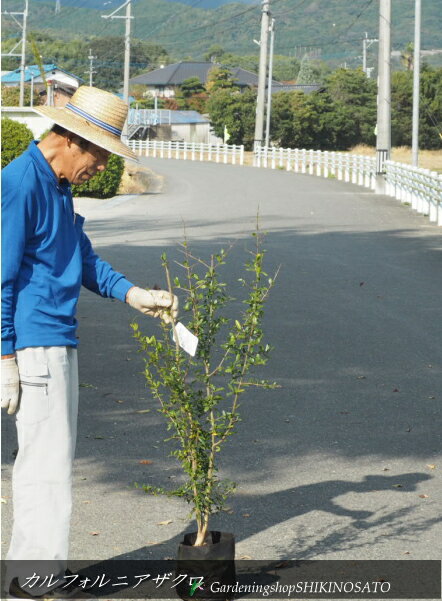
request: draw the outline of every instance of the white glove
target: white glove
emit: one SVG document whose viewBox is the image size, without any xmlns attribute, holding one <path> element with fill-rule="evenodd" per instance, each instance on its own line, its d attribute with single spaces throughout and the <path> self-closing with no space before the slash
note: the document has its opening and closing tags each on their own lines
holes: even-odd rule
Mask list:
<svg viewBox="0 0 442 601">
<path fill-rule="evenodd" d="M 19 380 L 19 372 L 17 363 L 15 357 L 4 359 L 1 360 L 1 408 L 7 409 L 7 414 L 14 414 L 17 410 L 19 398 L 19 391 L 20 387 Z"/>
<path fill-rule="evenodd" d="M 132 287 L 127 293 L 126 302 L 131 306 L 144 314 L 156 317 L 160 317 L 166 323 L 171 323 L 176 321 L 178 313 L 178 299 L 175 295 L 171 295 L 168 291 L 162 290 L 147 290 L 137 287 Z"/>
</svg>

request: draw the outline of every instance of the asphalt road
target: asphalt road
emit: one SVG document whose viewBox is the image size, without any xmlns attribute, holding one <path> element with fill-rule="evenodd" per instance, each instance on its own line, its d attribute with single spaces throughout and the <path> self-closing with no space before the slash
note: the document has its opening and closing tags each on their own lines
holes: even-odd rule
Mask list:
<svg viewBox="0 0 442 601">
<path fill-rule="evenodd" d="M 281 390 L 252 392 L 242 403 L 242 421 L 221 458 L 221 473 L 238 483 L 238 492 L 229 502 L 230 511 L 213 517 L 213 527 L 236 533 L 237 558 L 372 559 L 441 559 L 441 444 L 442 363 L 441 230 L 396 201 L 349 184 L 290 173 L 234 166 L 150 159 L 146 163 L 156 174 L 149 194 L 103 201 L 79 200 L 78 211 L 87 217 L 86 228 L 99 254 L 138 285 L 164 284 L 159 255 L 165 250 L 176 259 L 184 228 L 195 252 L 204 256 L 235 240 L 226 277 L 235 290 L 259 209 L 262 230 L 266 230 L 267 265 L 269 273 L 281 264 L 280 275 L 267 305 L 264 328 L 275 350 L 263 375 L 280 382 Z M 71 543 L 71 559 L 148 558 L 174 557 L 183 532 L 193 529 L 184 501 L 148 496 L 134 487 L 134 482 L 168 486 L 179 481 L 180 473 L 163 440 L 167 431 L 143 382 L 141 357 L 128 325 L 135 316 L 145 332 L 156 332 L 157 324 L 117 301 L 103 300 L 85 290 L 79 305 L 79 339 L 81 395 Z M 6 553 L 11 523 L 10 480 L 15 442 L 13 418 L 3 417 L 3 514 L 2 553 Z"/>
</svg>

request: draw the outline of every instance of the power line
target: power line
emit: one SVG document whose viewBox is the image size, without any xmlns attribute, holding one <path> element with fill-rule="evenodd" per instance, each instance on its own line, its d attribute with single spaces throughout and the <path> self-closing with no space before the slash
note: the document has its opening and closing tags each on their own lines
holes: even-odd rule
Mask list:
<svg viewBox="0 0 442 601">
<path fill-rule="evenodd" d="M 361 10 L 356 16 L 354 20 L 344 29 L 340 32 L 338 36 L 331 41 L 330 44 L 334 44 L 339 41 L 342 36 L 343 35 L 350 30 L 353 26 L 359 19 L 366 10 L 372 5 L 374 0 L 368 0 Z"/>
<path fill-rule="evenodd" d="M 297 10 L 309 0 L 301 0 L 301 2 L 296 6 L 292 8 L 291 9 L 281 13 L 272 13 L 273 16 L 278 19 L 283 16 L 285 16 L 292 13 Z"/>
<path fill-rule="evenodd" d="M 235 14 L 220 20 L 216 21 L 216 23 L 211 23 L 194 28 L 188 29 L 186 30 L 186 34 L 195 32 L 196 31 L 205 30 L 209 27 L 217 26 L 219 24 L 231 21 L 232 19 L 236 19 L 244 14 L 254 11 L 258 8 L 258 5 L 254 5 L 247 9 Z M 161 37 L 164 38 L 176 37 L 176 32 Z M 275 4 L 278 1 L 282 0 L 275 0 Z"/>
<path fill-rule="evenodd" d="M 173 20 L 180 16 L 184 13 L 189 11 L 190 9 L 194 8 L 204 0 L 196 0 L 193 4 L 190 5 L 186 5 L 181 11 L 177 11 L 170 16 L 169 18 L 162 22 L 155 28 L 147 34 L 147 36 L 142 39 L 146 39 L 149 37 L 154 33 L 163 27 L 168 24 Z"/>
<path fill-rule="evenodd" d="M 213 30 L 220 22 L 216 24 L 210 24 L 204 27 L 206 28 L 210 27 L 213 29 L 210 33 L 196 39 L 192 39 L 192 43 L 199 43 L 208 39 L 213 40 L 215 34 Z M 174 42 L 170 42 L 162 43 L 166 50 L 171 49 L 182 46 L 184 42 L 182 41 L 178 41 Z M 220 35 L 228 31 L 228 27 L 224 29 L 215 33 L 218 35 Z M 257 15 L 253 14 L 249 14 L 249 16 L 245 19 L 247 20 L 252 17 L 257 18 Z M 234 15 L 228 20 L 236 19 L 239 15 Z M 243 12 L 240 14 L 242 15 L 245 13 Z M 278 0 L 275 0 L 275 4 Z M 177 37 L 177 34 L 174 35 Z"/>
<path fill-rule="evenodd" d="M 337 36 L 330 40 L 322 43 L 312 44 L 304 44 L 298 41 L 297 46 L 300 46 L 312 48 L 316 47 L 321 48 L 325 48 L 334 45 L 339 41 L 340 41 L 343 35 L 350 30 L 352 26 L 356 23 L 366 10 L 372 5 L 374 0 L 367 0 L 366 4 L 363 7 L 352 22 L 343 30 L 339 32 Z M 292 48 L 294 46 L 278 46 L 278 50 L 280 51 L 288 48 Z M 345 41 L 360 40 L 359 36 L 358 38 L 346 38 L 348 39 Z"/>
</svg>

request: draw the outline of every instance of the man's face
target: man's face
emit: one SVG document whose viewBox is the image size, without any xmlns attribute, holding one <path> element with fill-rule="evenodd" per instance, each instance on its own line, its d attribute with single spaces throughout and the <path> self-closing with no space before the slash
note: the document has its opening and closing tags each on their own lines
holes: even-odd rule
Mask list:
<svg viewBox="0 0 442 601">
<path fill-rule="evenodd" d="M 73 184 L 80 184 L 84 183 L 93 177 L 98 172 L 104 171 L 111 153 L 110 152 L 91 143 L 84 144 L 84 142 L 74 135 L 69 139 L 68 148 L 66 155 L 66 167 L 64 170 L 65 177 Z"/>
</svg>

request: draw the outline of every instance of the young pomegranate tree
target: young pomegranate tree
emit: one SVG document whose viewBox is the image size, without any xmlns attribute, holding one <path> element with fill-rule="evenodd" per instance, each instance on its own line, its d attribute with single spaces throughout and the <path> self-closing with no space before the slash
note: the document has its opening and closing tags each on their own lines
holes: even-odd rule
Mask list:
<svg viewBox="0 0 442 601">
<path fill-rule="evenodd" d="M 179 460 L 185 475 L 185 482 L 175 490 L 135 484 L 149 494 L 183 497 L 192 507 L 191 515 L 195 515 L 197 526 L 196 547 L 205 544 L 210 516 L 224 507 L 227 498 L 235 488 L 235 483 L 218 477 L 218 455 L 228 438 L 232 435 L 239 420 L 240 397 L 251 387 L 274 388 L 277 384 L 257 378 L 258 369 L 266 364 L 271 347 L 263 342 L 262 320 L 265 302 L 275 281 L 263 271 L 265 252 L 262 248 L 262 236 L 258 230 L 253 234 L 255 241 L 238 282 L 243 293 L 242 306 L 238 309 L 238 301 L 230 296 L 227 285 L 220 279 L 229 253 L 224 250 L 210 256 L 207 261 L 193 255 L 186 241 L 182 246 L 183 261 L 178 264 L 183 276 L 173 278 L 175 289 L 180 291 L 181 300 L 187 327 L 198 339 L 198 346 L 194 357 L 179 348 L 177 328 L 173 324 L 174 343 L 171 336 L 170 325 L 162 324 L 160 336 L 146 336 L 141 333 L 137 323 L 132 324 L 134 334 L 145 354 L 145 378 L 152 394 L 159 404 L 159 411 L 167 419 L 167 427 L 171 434 L 166 440 L 175 443 L 171 455 Z M 170 292 L 173 292 L 168 260 L 164 253 L 162 260 Z"/>
</svg>

